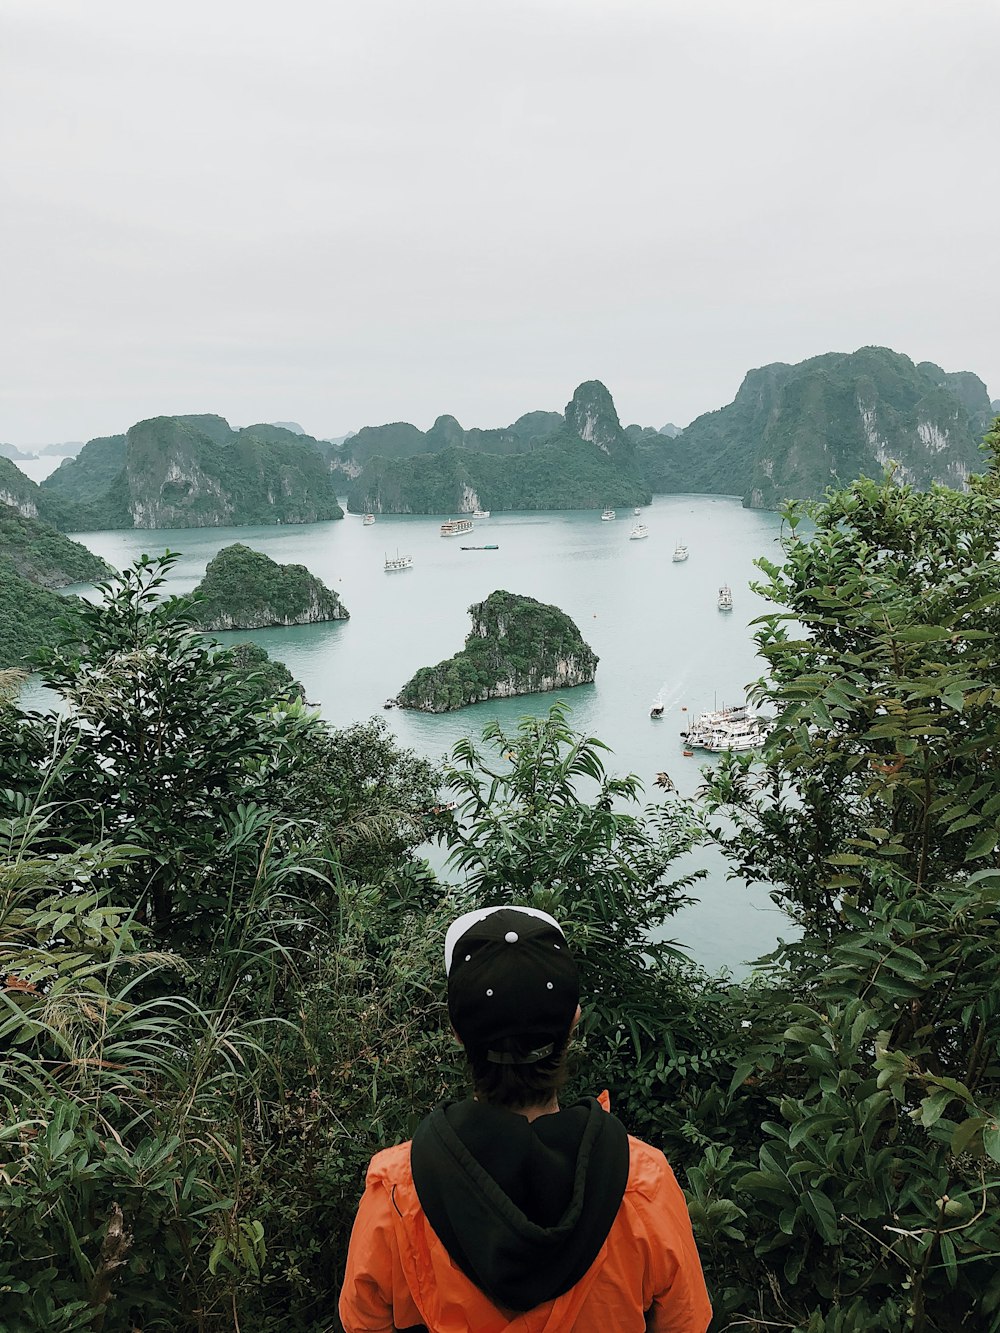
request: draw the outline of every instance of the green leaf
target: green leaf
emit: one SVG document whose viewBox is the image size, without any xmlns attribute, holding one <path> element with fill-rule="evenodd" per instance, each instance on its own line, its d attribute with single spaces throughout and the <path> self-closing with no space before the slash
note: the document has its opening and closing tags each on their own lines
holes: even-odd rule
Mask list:
<svg viewBox="0 0 1000 1333">
<path fill-rule="evenodd" d="M 977 838 L 966 852 L 965 859 L 967 861 L 990 854 L 995 848 L 1000 840 L 1000 831 L 995 828 L 988 828 Z"/>
<path fill-rule="evenodd" d="M 987 1124 L 983 1130 L 983 1145 L 986 1152 L 995 1162 L 1000 1163 L 1000 1124 L 994 1121 Z"/>
<path fill-rule="evenodd" d="M 812 1217 L 821 1236 L 828 1244 L 835 1244 L 839 1236 L 837 1214 L 833 1205 L 827 1196 L 817 1191 L 808 1191 L 803 1196 L 803 1203 L 806 1209 Z"/>
</svg>

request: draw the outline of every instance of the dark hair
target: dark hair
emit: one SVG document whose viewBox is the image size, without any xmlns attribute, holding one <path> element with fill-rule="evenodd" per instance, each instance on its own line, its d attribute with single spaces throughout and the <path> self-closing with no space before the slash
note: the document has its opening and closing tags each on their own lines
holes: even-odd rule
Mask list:
<svg viewBox="0 0 1000 1333">
<path fill-rule="evenodd" d="M 488 1059 L 485 1049 L 467 1052 L 477 1099 L 489 1104 L 515 1110 L 548 1103 L 565 1085 L 569 1076 L 567 1052 L 571 1033 L 567 1032 L 566 1036 L 556 1044 L 550 1054 L 533 1063 L 497 1063 Z M 492 1049 L 514 1056 L 529 1054 L 532 1045 L 512 1037 L 495 1042 Z"/>
</svg>

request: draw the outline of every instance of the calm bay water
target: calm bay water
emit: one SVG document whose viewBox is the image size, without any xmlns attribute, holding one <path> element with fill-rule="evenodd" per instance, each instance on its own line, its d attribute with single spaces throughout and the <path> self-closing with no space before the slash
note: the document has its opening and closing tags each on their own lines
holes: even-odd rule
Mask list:
<svg viewBox="0 0 1000 1333">
<path fill-rule="evenodd" d="M 327 720 L 339 726 L 377 714 L 384 718 L 401 743 L 435 759 L 495 716 L 512 729 L 523 714 L 544 714 L 554 697 L 565 698 L 572 708 L 571 724 L 611 745 L 610 769 L 638 774 L 654 800 L 656 772 L 667 771 L 683 794 L 695 791 L 706 758 L 684 758 L 678 732 L 685 714 L 742 699 L 745 685 L 762 673 L 747 623 L 768 605 L 748 589 L 755 557 L 775 554 L 781 519 L 773 513 L 744 510 L 737 499 L 708 496 L 663 496 L 641 511 L 649 539 L 630 542 L 631 512 L 605 523 L 596 512 L 568 511 L 504 514 L 477 523 L 470 538 L 441 538 L 439 516 L 382 516 L 367 529 L 359 516 L 307 526 L 82 533 L 75 537 L 119 569 L 138 555 L 170 549 L 182 553 L 168 590 L 188 592 L 199 582 L 211 557 L 223 546 L 239 540 L 283 563 L 302 563 L 340 594 L 351 616 L 349 621 L 219 636 L 254 640 L 287 665 Z M 415 670 L 458 652 L 469 629 L 468 607 L 500 588 L 555 604 L 572 617 L 601 660 L 594 686 L 494 702 L 438 716 L 382 708 Z M 702 963 L 739 970 L 791 929 L 764 892 L 726 879 L 721 857 L 704 850 L 697 855 L 710 874 L 697 890 L 700 901 L 672 920 L 670 933 Z M 398 553 L 413 556 L 414 569 L 386 575 L 383 558 Z M 717 587 L 725 581 L 732 587 L 736 607 L 728 616 L 716 610 Z M 667 708 L 662 722 L 651 722 L 648 706 L 660 691 Z M 461 541 L 498 544 L 497 551 L 462 551 Z M 678 540 L 691 548 L 686 563 L 670 559 Z"/>
</svg>

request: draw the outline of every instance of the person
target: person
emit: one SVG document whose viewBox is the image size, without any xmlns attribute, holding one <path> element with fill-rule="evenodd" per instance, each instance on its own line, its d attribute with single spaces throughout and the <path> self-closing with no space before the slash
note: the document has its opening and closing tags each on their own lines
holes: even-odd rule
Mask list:
<svg viewBox="0 0 1000 1333">
<path fill-rule="evenodd" d="M 566 1080 L 566 1049 L 580 1012 L 578 970 L 560 925 L 545 912 L 523 907 L 499 906 L 466 913 L 450 925 L 445 941 L 449 1015 L 470 1065 L 475 1096 L 436 1109 L 419 1124 L 411 1141 L 379 1152 L 372 1159 L 352 1233 L 339 1309 L 345 1333 L 381 1333 L 421 1329 L 436 1333 L 705 1333 L 712 1313 L 682 1191 L 662 1153 L 628 1134 L 601 1095 L 560 1109 L 558 1095 Z"/>
</svg>

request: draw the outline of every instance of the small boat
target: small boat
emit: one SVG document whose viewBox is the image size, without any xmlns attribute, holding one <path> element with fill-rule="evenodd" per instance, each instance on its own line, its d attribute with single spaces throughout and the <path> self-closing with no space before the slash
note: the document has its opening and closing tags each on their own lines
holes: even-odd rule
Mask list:
<svg viewBox="0 0 1000 1333">
<path fill-rule="evenodd" d="M 658 695 L 654 700 L 650 708 L 650 717 L 653 719 L 661 719 L 664 712 L 664 705 L 661 696 Z"/>
<path fill-rule="evenodd" d="M 611 521 L 616 519 L 616 511 L 612 508 L 605 508 L 601 516 L 601 521 Z"/>
<path fill-rule="evenodd" d="M 640 523 L 634 526 L 630 534 L 629 540 L 639 540 L 647 538 L 649 534 L 647 526 Z"/>
<path fill-rule="evenodd" d="M 469 518 L 448 520 L 440 526 L 440 536 L 447 537 L 461 535 L 465 535 L 473 530 L 473 523 Z"/>
<path fill-rule="evenodd" d="M 463 545 L 460 549 L 464 551 L 483 550 L 498 550 L 499 546 L 495 544 L 488 544 L 484 545 Z"/>
<path fill-rule="evenodd" d="M 672 557 L 673 562 L 681 562 L 687 560 L 689 554 L 688 547 L 683 543 L 678 543 L 675 547 Z"/>
<path fill-rule="evenodd" d="M 632 513 L 636 516 L 639 516 L 641 511 L 639 506 L 635 506 Z"/>
<path fill-rule="evenodd" d="M 473 519 L 478 520 L 482 520 L 489 519 L 491 511 L 478 509 L 473 512 Z"/>
<path fill-rule="evenodd" d="M 413 558 L 410 556 L 399 556 L 398 550 L 395 557 L 385 557 L 384 566 L 384 572 L 396 572 L 413 568 Z"/>
<path fill-rule="evenodd" d="M 375 524 L 375 517 L 374 513 L 365 513 L 363 517 L 363 526 L 369 526 Z"/>
<path fill-rule="evenodd" d="M 400 705 L 398 698 L 387 698 L 383 706 L 385 710 L 389 710 Z"/>
<path fill-rule="evenodd" d="M 733 609 L 733 599 L 731 590 L 728 584 L 723 584 L 719 590 L 717 606 L 719 610 L 725 612 L 731 612 Z"/>
</svg>

